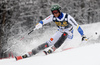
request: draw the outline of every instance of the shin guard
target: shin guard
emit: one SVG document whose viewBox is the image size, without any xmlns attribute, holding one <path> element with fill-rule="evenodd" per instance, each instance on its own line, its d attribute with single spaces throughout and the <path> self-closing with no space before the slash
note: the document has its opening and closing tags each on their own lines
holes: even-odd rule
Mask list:
<svg viewBox="0 0 100 65">
<path fill-rule="evenodd" d="M 32 50 L 32 54 L 34 55 L 40 51 L 44 49 L 49 47 L 48 43 L 45 43 L 38 46 L 38 47 Z"/>
<path fill-rule="evenodd" d="M 64 32 L 57 42 L 54 44 L 55 48 L 59 48 L 63 43 L 66 39 L 68 35 L 66 32 Z"/>
</svg>

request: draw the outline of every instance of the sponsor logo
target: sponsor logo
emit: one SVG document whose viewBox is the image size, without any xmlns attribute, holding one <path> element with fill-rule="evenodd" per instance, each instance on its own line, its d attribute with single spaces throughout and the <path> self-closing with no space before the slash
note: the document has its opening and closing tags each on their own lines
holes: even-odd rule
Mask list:
<svg viewBox="0 0 100 65">
<path fill-rule="evenodd" d="M 47 20 L 51 17 L 50 16 L 45 19 Z"/>
</svg>

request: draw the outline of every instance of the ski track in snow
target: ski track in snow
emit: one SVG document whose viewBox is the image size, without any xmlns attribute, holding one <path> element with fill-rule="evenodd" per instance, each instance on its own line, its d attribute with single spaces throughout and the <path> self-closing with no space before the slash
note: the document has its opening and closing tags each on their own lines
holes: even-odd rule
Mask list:
<svg viewBox="0 0 100 65">
<path fill-rule="evenodd" d="M 39 65 L 63 65 L 61 64 L 66 65 L 100 65 L 99 59 L 100 61 L 100 56 L 99 49 L 100 51 L 100 46 L 99 42 L 100 44 L 99 38 L 100 40 L 100 23 L 91 23 L 93 24 L 89 24 L 81 25 L 81 26 L 84 31 L 84 32 L 87 37 L 90 37 L 89 42 L 85 43 L 86 42 L 81 42 L 81 37 L 79 33 L 78 34 L 77 30 L 74 30 L 74 36 L 73 40 L 69 41 L 70 42 L 65 41 L 63 45 L 58 49 L 57 48 L 56 52 L 61 51 L 61 49 L 71 48 L 75 48 L 70 50 L 69 50 L 58 53 L 54 53 L 46 56 L 41 56 L 45 54 L 41 53 L 37 54 L 39 56 L 34 56 L 30 58 L 24 59 L 16 62 L 15 59 L 6 59 L 0 60 L 0 64 L 3 65 L 8 65 L 6 64 L 13 65 L 24 65 L 28 64 Z M 36 35 L 38 37 L 33 38 L 33 40 L 29 43 L 25 44 L 27 43 L 23 44 L 23 41 L 18 42 L 21 43 L 18 45 L 21 45 L 16 47 L 18 48 L 12 48 L 11 50 L 13 49 L 15 51 L 20 55 L 25 53 L 29 51 L 40 44 L 41 44 L 47 41 L 56 31 L 57 30 L 56 27 L 53 27 L 53 29 L 50 27 L 51 28 L 47 29 L 46 30 L 44 33 Z M 30 36 L 32 37 L 31 35 L 35 36 L 33 32 Z M 97 33 L 97 34 L 94 33 L 98 32 Z M 27 36 L 26 36 L 26 37 L 30 38 Z M 40 37 L 38 36 L 41 35 Z M 77 47 L 79 48 L 76 48 Z"/>
</svg>

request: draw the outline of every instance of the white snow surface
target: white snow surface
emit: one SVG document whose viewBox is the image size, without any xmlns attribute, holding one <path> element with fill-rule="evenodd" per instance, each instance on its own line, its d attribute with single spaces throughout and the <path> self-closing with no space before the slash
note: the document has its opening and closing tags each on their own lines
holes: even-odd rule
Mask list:
<svg viewBox="0 0 100 65">
<path fill-rule="evenodd" d="M 100 44 L 91 44 L 93 45 L 89 45 L 73 49 L 57 53 L 55 53 L 45 56 L 40 56 L 34 57 L 34 56 L 29 58 L 17 61 L 14 59 L 10 59 L 0 60 L 0 65 L 100 65 Z"/>
<path fill-rule="evenodd" d="M 99 42 L 100 36 L 100 23 L 91 23 L 93 24 L 89 24 L 81 25 L 81 26 L 84 31 L 86 36 L 90 38 L 88 41 L 89 42 L 81 42 L 81 37 L 78 32 L 74 31 L 74 36 L 73 40 L 72 40 L 69 42 L 66 41 L 65 40 L 64 45 L 62 45 L 59 49 L 55 51 L 56 52 L 51 54 L 47 55 L 43 55 L 45 54 L 42 52 L 38 54 L 35 56 L 33 56 L 29 58 L 24 59 L 17 61 L 16 62 L 15 58 L 6 59 L 0 60 L 0 65 L 100 65 L 100 40 Z M 32 41 L 31 41 L 30 45 L 35 45 L 32 43 L 40 43 L 41 40 L 42 42 L 44 42 L 48 39 L 50 38 L 52 33 L 55 33 L 55 31 L 47 30 L 47 32 L 44 32 L 41 37 L 43 38 L 38 38 L 34 40 Z M 57 52 L 58 51 L 60 51 L 67 48 L 73 48 L 75 49 L 66 50 L 61 52 Z M 26 52 L 30 50 L 31 48 L 32 50 L 32 46 L 29 46 L 31 47 L 27 50 L 26 51 Z M 47 33 L 50 34 L 48 37 Z M 40 39 L 40 41 L 38 41 L 36 40 L 39 39 Z M 25 48 L 23 49 L 25 49 L 29 48 L 27 47 Z M 98 32 L 97 33 L 97 34 L 94 33 Z"/>
</svg>

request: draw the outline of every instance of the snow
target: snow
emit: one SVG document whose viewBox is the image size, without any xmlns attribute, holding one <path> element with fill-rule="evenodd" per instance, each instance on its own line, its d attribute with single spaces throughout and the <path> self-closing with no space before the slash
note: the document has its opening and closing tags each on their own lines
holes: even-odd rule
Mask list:
<svg viewBox="0 0 100 65">
<path fill-rule="evenodd" d="M 58 53 L 54 53 L 46 56 L 40 56 L 34 57 L 34 56 L 29 58 L 17 61 L 14 59 L 10 59 L 0 60 L 0 65 L 100 65 L 100 51 L 99 53 L 100 49 L 100 44 L 93 44 L 91 45 L 85 46 L 73 49 L 72 49 Z"/>
<path fill-rule="evenodd" d="M 69 42 L 71 43 L 69 44 L 66 42 L 65 42 L 67 47 L 63 48 L 64 49 L 69 48 L 73 48 L 75 49 L 66 50 L 62 52 L 56 52 L 52 54 L 46 55 L 44 55 L 40 53 L 40 54 L 36 56 L 32 56 L 32 57 L 17 61 L 13 58 L 0 60 L 0 65 L 100 65 L 100 41 L 99 42 L 100 36 L 100 28 L 99 30 L 100 26 L 99 27 L 100 23 L 95 23 L 91 24 L 81 25 L 81 26 L 85 33 L 87 37 L 90 37 L 89 41 L 87 43 L 83 42 L 81 42 L 81 36 L 75 31 L 73 40 Z M 41 40 L 45 39 L 43 42 L 47 40 L 46 37 L 49 38 L 52 36 L 50 35 L 51 36 L 45 35 L 47 36 L 42 36 L 42 39 L 39 40 L 43 41 Z M 31 41 L 31 43 L 36 42 L 36 43 L 39 41 L 33 40 L 35 41 Z M 49 32 L 53 32 L 54 34 L 54 31 L 47 31 Z M 63 46 L 59 49 L 57 50 L 59 50 L 65 45 L 61 45 Z M 47 33 L 46 31 L 43 35 L 46 33 Z M 94 33 L 97 32 L 97 34 Z"/>
</svg>

